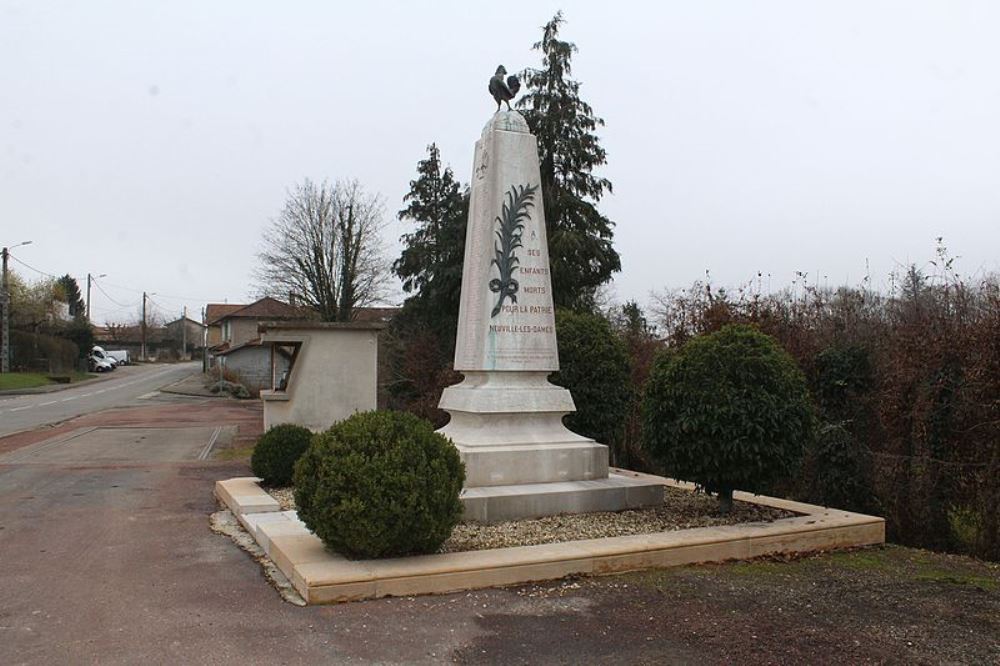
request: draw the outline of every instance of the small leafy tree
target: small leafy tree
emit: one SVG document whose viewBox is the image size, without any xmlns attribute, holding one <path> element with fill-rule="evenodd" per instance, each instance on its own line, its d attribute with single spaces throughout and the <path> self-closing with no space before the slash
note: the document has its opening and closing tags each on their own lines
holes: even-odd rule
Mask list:
<svg viewBox="0 0 1000 666">
<path fill-rule="evenodd" d="M 803 472 L 804 493 L 811 502 L 861 512 L 873 511 L 876 504 L 873 491 L 872 458 L 865 444 L 865 435 L 871 431 L 874 420 L 870 405 L 870 393 L 876 385 L 870 350 L 862 345 L 838 342 L 818 352 L 812 362 L 812 393 L 823 421 L 818 428 L 813 447 L 807 452 Z"/>
<path fill-rule="evenodd" d="M 575 44 L 558 39 L 564 20 L 560 11 L 543 27 L 543 38 L 532 47 L 542 52 L 542 69 L 527 69 L 523 74 L 526 92 L 517 105 L 537 139 L 550 255 L 553 296 L 557 306 L 580 310 L 592 310 L 597 289 L 621 269 L 620 257 L 612 245 L 614 224 L 598 210 L 597 205 L 605 193 L 613 191 L 609 179 L 594 176 L 593 171 L 607 162 L 606 153 L 594 131 L 605 123 L 580 96 L 580 83 L 572 79 L 571 58 L 576 49 Z"/>
<path fill-rule="evenodd" d="M 85 317 L 81 315 L 75 318 L 63 328 L 59 332 L 60 336 L 70 341 L 77 346 L 78 351 L 77 358 L 83 358 L 87 356 L 95 343 L 95 338 L 93 333 L 93 329 L 87 321 Z"/>
<path fill-rule="evenodd" d="M 663 343 L 658 339 L 656 327 L 649 323 L 641 307 L 634 301 L 629 301 L 613 311 L 612 318 L 613 326 L 626 348 L 629 360 L 631 397 L 617 464 L 632 470 L 647 471 L 651 469 L 650 462 L 642 444 L 642 402 L 653 360 L 657 352 L 663 348 Z"/>
<path fill-rule="evenodd" d="M 10 296 L 10 327 L 14 329 L 37 331 L 48 326 L 55 319 L 56 287 L 56 281 L 49 279 L 45 279 L 31 283 L 26 282 L 12 270 L 8 275 L 8 288 Z"/>
<path fill-rule="evenodd" d="M 657 355 L 647 388 L 644 404 L 644 431 L 647 448 L 669 475 L 692 481 L 719 497 L 722 512 L 730 511 L 734 489 L 762 492 L 775 482 L 786 480 L 795 472 L 803 451 L 813 436 L 814 417 L 804 376 L 790 356 L 770 337 L 746 325 L 729 325 L 714 333 L 692 339 L 678 350 L 667 350 Z"/>
<path fill-rule="evenodd" d="M 566 417 L 566 425 L 573 431 L 596 440 L 611 447 L 613 464 L 622 464 L 621 442 L 631 397 L 628 354 L 625 346 L 604 318 L 597 315 L 558 309 L 556 319 L 559 348 L 560 370 L 552 376 L 553 383 L 569 389 L 578 410 Z"/>
</svg>

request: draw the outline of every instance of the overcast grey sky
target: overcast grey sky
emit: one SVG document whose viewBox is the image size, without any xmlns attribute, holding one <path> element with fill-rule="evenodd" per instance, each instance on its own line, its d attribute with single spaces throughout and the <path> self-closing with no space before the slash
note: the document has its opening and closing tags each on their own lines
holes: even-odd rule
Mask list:
<svg viewBox="0 0 1000 666">
<path fill-rule="evenodd" d="M 688 286 L 710 269 L 715 283 L 733 285 L 770 273 L 772 288 L 789 285 L 798 270 L 830 285 L 861 280 L 868 260 L 876 283 L 899 264 L 933 258 L 935 237 L 942 235 L 965 273 L 999 270 L 1000 259 L 1000 3 L 948 1 L 562 2 L 184 2 L 0 1 L 0 245 L 34 240 L 13 255 L 37 269 L 58 274 L 108 274 L 92 297 L 95 322 L 135 319 L 143 289 L 170 319 L 186 304 L 196 317 L 206 302 L 246 302 L 261 231 L 282 206 L 287 187 L 299 181 L 356 177 L 386 199 L 392 257 L 406 228 L 393 218 L 427 144 L 436 142 L 462 182 L 468 182 L 475 141 L 494 108 L 485 86 L 497 63 L 512 71 L 541 63 L 531 45 L 540 38 L 540 28 L 561 6 L 567 20 L 562 35 L 579 46 L 573 67 L 584 97 L 608 123 L 600 133 L 610 162 L 601 172 L 615 184 L 601 208 L 617 223 L 615 240 L 624 268 L 614 281 L 617 298 L 646 301 L 650 290 Z M 26 278 L 37 275 L 14 261 L 13 268 Z"/>
</svg>

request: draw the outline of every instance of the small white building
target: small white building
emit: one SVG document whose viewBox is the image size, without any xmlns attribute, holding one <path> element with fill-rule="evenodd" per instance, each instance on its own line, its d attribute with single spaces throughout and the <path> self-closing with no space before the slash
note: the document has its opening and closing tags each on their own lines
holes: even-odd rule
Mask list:
<svg viewBox="0 0 1000 666">
<path fill-rule="evenodd" d="M 342 323 L 320 322 L 263 322 L 258 327 L 261 345 L 270 350 L 272 390 L 262 390 L 260 394 L 264 408 L 264 430 L 278 424 L 290 422 L 319 432 L 357 412 L 373 410 L 377 408 L 379 332 L 387 325 L 382 322 L 355 321 Z"/>
</svg>

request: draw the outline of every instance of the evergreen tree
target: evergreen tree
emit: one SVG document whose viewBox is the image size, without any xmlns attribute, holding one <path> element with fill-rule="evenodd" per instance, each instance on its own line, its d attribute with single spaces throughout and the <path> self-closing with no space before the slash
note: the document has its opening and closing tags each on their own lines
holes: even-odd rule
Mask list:
<svg viewBox="0 0 1000 666">
<path fill-rule="evenodd" d="M 75 317 L 84 316 L 86 308 L 78 283 L 72 276 L 66 274 L 57 280 L 58 287 L 61 291 L 60 296 L 64 297 L 62 300 L 68 304 L 70 316 Z"/>
<path fill-rule="evenodd" d="M 598 211 L 597 204 L 605 193 L 613 191 L 611 181 L 593 175 L 593 170 L 606 163 L 606 154 L 593 130 L 605 123 L 594 115 L 592 108 L 579 97 L 580 83 L 571 78 L 571 57 L 577 49 L 575 44 L 558 39 L 559 29 L 563 23 L 562 13 L 558 12 L 543 29 L 543 39 L 532 46 L 543 53 L 542 69 L 528 69 L 522 75 L 527 91 L 518 104 L 538 142 L 545 216 L 547 224 L 554 298 L 557 306 L 587 311 L 593 308 L 596 290 L 621 268 L 620 257 L 612 246 L 614 223 Z"/>
<path fill-rule="evenodd" d="M 403 236 L 404 249 L 392 268 L 403 282 L 403 290 L 411 295 L 403 306 L 409 316 L 429 326 L 442 338 L 453 342 L 459 306 L 464 255 L 466 218 L 468 214 L 469 196 L 455 178 L 451 168 L 442 166 L 438 147 L 432 143 L 428 148 L 428 157 L 417 164 L 418 178 L 410 182 L 410 192 L 405 195 L 404 202 L 407 206 L 398 213 L 399 220 L 412 220 L 417 226 L 416 230 Z"/>
</svg>

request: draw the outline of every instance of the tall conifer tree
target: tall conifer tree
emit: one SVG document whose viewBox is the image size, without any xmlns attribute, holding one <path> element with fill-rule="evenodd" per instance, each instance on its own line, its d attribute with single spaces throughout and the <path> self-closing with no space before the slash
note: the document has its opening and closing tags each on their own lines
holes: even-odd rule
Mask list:
<svg viewBox="0 0 1000 666">
<path fill-rule="evenodd" d="M 559 30 L 564 21 L 560 11 L 543 27 L 543 38 L 532 47 L 543 54 L 542 69 L 528 69 L 522 74 L 527 91 L 518 104 L 538 142 L 545 213 L 547 226 L 555 305 L 580 310 L 592 310 L 597 289 L 621 269 L 620 257 L 612 245 L 614 223 L 598 211 L 597 204 L 605 193 L 613 191 L 611 181 L 593 175 L 594 169 L 606 163 L 606 154 L 594 131 L 605 123 L 580 96 L 580 83 L 571 78 L 571 58 L 577 49 L 574 43 L 559 40 Z"/>
<path fill-rule="evenodd" d="M 62 291 L 69 308 L 69 314 L 73 317 L 84 316 L 86 308 L 77 280 L 68 274 L 67 274 L 57 279 L 57 285 Z"/>
<path fill-rule="evenodd" d="M 412 295 L 406 300 L 405 308 L 413 317 L 427 324 L 446 340 L 454 340 L 460 296 L 465 242 L 465 230 L 469 197 L 455 178 L 451 168 L 442 165 L 439 148 L 434 143 L 427 147 L 428 157 L 417 164 L 418 177 L 410 183 L 410 192 L 403 197 L 406 207 L 398 213 L 400 220 L 416 222 L 416 230 L 401 237 L 405 248 L 392 267 L 403 282 L 404 291 Z"/>
</svg>

